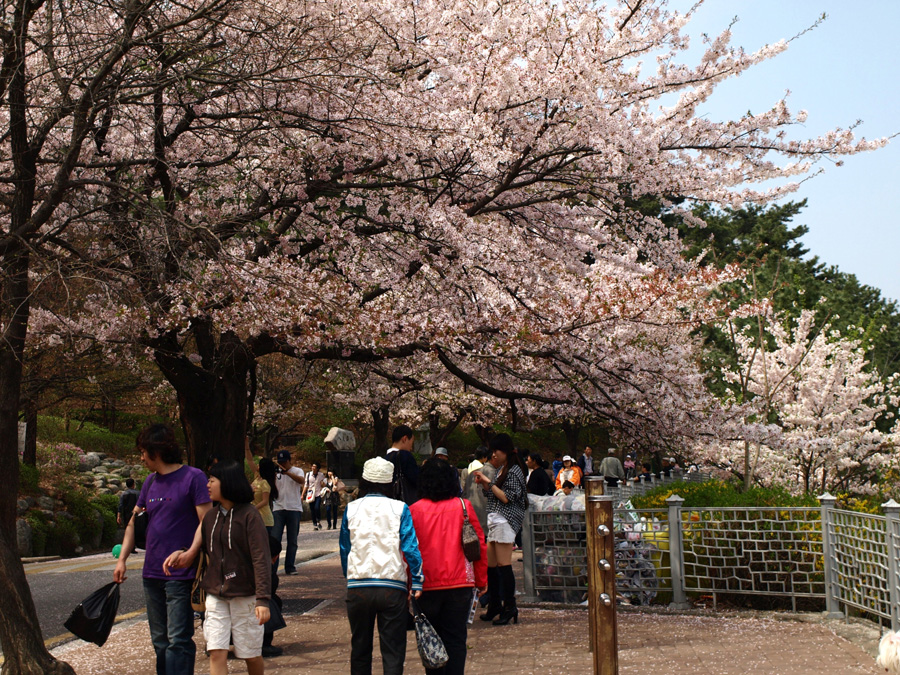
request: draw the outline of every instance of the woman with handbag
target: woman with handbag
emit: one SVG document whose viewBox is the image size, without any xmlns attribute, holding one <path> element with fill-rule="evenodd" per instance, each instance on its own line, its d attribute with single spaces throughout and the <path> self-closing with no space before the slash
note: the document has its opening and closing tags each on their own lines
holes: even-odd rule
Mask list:
<svg viewBox="0 0 900 675">
<path fill-rule="evenodd" d="M 435 629 L 445 646 L 449 659 L 443 668 L 425 670 L 430 675 L 461 675 L 465 669 L 468 617 L 475 599 L 474 591 L 484 592 L 487 581 L 487 552 L 483 532 L 470 502 L 459 497 L 459 482 L 457 470 L 447 462 L 431 461 L 424 464 L 419 475 L 419 487 L 420 499 L 410 507 L 422 557 L 425 580 L 422 596 L 418 600 L 419 607 Z"/>
<path fill-rule="evenodd" d="M 333 471 L 328 470 L 322 493 L 322 497 L 325 504 L 328 529 L 336 529 L 341 502 L 341 494 L 345 489 L 344 483 L 335 475 Z"/>
<path fill-rule="evenodd" d="M 499 470 L 493 480 L 487 478 L 483 472 L 475 472 L 475 479 L 485 492 L 487 500 L 488 526 L 487 540 L 488 568 L 488 589 L 490 600 L 487 612 L 479 618 L 484 621 L 493 621 L 494 625 L 506 625 L 511 621 L 518 623 L 518 611 L 515 598 L 515 580 L 511 560 L 516 534 L 522 527 L 527 506 L 526 482 L 515 447 L 510 436 L 506 434 L 498 434 L 491 439 L 489 447 L 492 453 L 489 463 Z"/>
</svg>

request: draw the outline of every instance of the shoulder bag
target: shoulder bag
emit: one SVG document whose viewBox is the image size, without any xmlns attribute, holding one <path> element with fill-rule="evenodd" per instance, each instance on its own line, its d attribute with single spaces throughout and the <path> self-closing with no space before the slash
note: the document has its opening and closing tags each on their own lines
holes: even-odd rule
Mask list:
<svg viewBox="0 0 900 675">
<path fill-rule="evenodd" d="M 421 612 L 415 599 L 411 597 L 411 606 L 414 619 L 417 647 L 424 666 L 427 670 L 433 670 L 443 668 L 450 659 L 442 640 L 425 615 Z"/>
<path fill-rule="evenodd" d="M 192 584 L 191 597 L 191 606 L 195 612 L 206 612 L 206 592 L 201 586 L 202 581 L 208 564 L 208 556 L 202 549 L 198 555 L 197 567 L 195 578 Z"/>
<path fill-rule="evenodd" d="M 460 500 L 463 510 L 463 522 L 461 540 L 463 551 L 466 559 L 471 562 L 479 561 L 481 558 L 481 541 L 469 519 L 465 502 L 461 497 Z"/>
</svg>

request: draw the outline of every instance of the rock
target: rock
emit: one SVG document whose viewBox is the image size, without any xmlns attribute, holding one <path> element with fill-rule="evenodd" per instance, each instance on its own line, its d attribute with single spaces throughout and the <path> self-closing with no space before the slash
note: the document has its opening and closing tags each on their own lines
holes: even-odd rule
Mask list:
<svg viewBox="0 0 900 675">
<path fill-rule="evenodd" d="M 97 465 L 92 469 L 93 473 L 98 474 L 104 474 L 109 472 L 107 468 L 108 467 L 106 467 L 102 465 Z"/>
<path fill-rule="evenodd" d="M 91 452 L 85 454 L 84 458 L 80 462 L 88 466 L 92 469 L 100 464 L 102 459 L 105 455 L 101 456 L 101 453 Z"/>
<path fill-rule="evenodd" d="M 45 517 L 48 521 L 53 522 L 55 521 L 55 516 L 54 511 L 47 509 L 41 509 L 40 511 Z"/>
<path fill-rule="evenodd" d="M 115 494 L 115 492 L 109 488 L 107 487 L 103 487 L 98 490 L 98 494 L 107 495 L 111 494 Z"/>
<path fill-rule="evenodd" d="M 54 514 L 56 521 L 63 520 L 74 521 L 75 517 L 67 511 L 58 511 Z"/>
<path fill-rule="evenodd" d="M 21 516 L 25 514 L 29 507 L 27 501 L 24 499 L 17 499 L 17 516 Z"/>
<path fill-rule="evenodd" d="M 76 555 L 80 555 L 84 552 L 84 548 L 80 545 L 75 547 L 74 552 Z"/>
<path fill-rule="evenodd" d="M 28 557 L 32 555 L 32 528 L 26 520 L 22 519 L 16 521 L 16 526 L 17 546 L 20 557 Z"/>
<path fill-rule="evenodd" d="M 29 496 L 27 496 L 22 499 L 26 502 L 26 503 L 29 509 L 35 506 L 36 506 L 36 502 L 34 498 Z"/>
<path fill-rule="evenodd" d="M 356 440 L 352 431 L 336 427 L 332 427 L 325 438 L 324 443 L 330 450 L 337 451 L 344 451 L 351 452 L 356 449 Z"/>
<path fill-rule="evenodd" d="M 125 462 L 122 460 L 115 459 L 117 460 L 112 460 L 107 462 L 108 465 L 114 468 L 118 469 L 125 466 Z"/>
<path fill-rule="evenodd" d="M 56 506 L 56 500 L 46 495 L 40 495 L 37 499 L 38 506 L 43 510 L 48 511 L 52 511 Z"/>
</svg>

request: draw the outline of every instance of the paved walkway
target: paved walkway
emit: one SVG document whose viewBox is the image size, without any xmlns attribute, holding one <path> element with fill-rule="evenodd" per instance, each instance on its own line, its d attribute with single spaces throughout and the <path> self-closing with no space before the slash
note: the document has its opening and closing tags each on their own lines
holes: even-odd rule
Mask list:
<svg viewBox="0 0 900 675">
<path fill-rule="evenodd" d="M 624 674 L 689 674 L 712 675 L 764 674 L 807 675 L 830 673 L 845 675 L 875 675 L 882 672 L 861 648 L 831 632 L 827 625 L 765 618 L 730 618 L 662 615 L 630 612 L 619 614 L 620 672 Z M 587 611 L 524 608 L 519 626 L 495 627 L 476 620 L 470 632 L 467 672 L 475 674 L 589 674 L 592 666 L 587 646 Z M 275 644 L 285 647 L 284 656 L 266 660 L 267 673 L 349 673 L 349 631 L 343 602 L 344 586 L 336 553 L 301 565 L 297 576 L 283 577 L 280 593 L 285 599 L 324 598 L 314 611 L 289 619 L 289 626 L 276 634 Z M 154 666 L 146 620 L 137 619 L 118 625 L 103 649 L 77 641 L 53 651 L 83 675 L 154 675 Z M 406 672 L 416 674 L 424 672 L 410 634 Z M 208 662 L 204 656 L 202 632 L 197 627 L 198 652 L 196 673 L 208 673 Z M 230 672 L 246 672 L 242 661 L 230 661 Z M 377 654 L 375 672 L 381 672 Z"/>
</svg>

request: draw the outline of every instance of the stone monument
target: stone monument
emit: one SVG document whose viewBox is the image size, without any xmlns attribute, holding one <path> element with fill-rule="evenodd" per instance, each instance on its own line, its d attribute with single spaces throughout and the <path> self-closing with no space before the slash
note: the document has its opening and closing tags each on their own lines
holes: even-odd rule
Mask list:
<svg viewBox="0 0 900 675">
<path fill-rule="evenodd" d="M 325 438 L 324 443 L 328 450 L 327 457 L 327 467 L 345 482 L 356 478 L 355 465 L 355 458 L 356 440 L 352 431 L 332 426 Z"/>
</svg>

